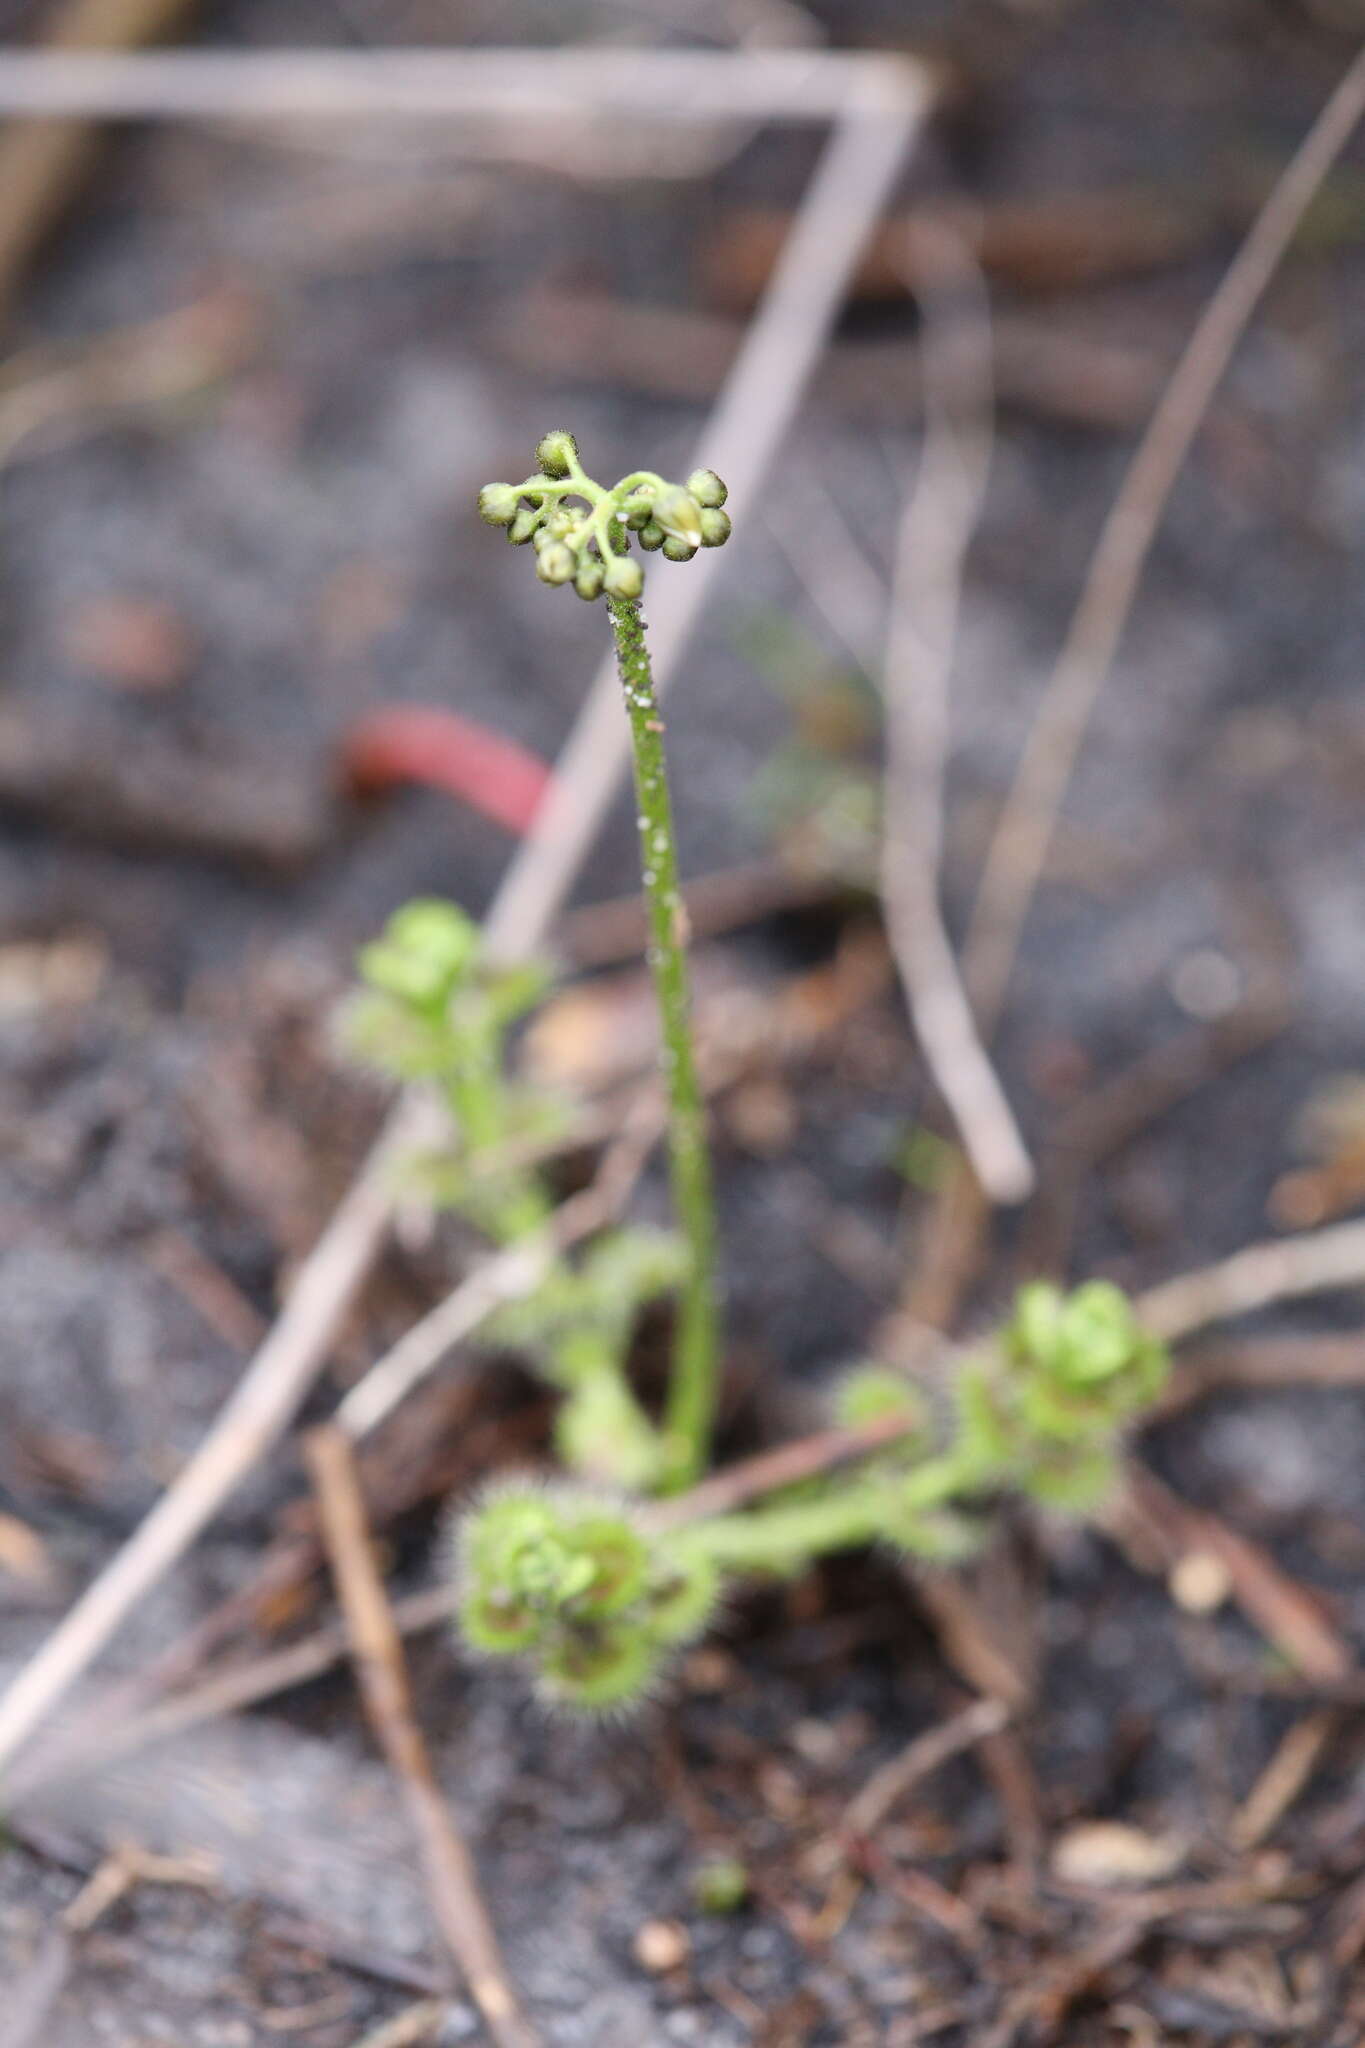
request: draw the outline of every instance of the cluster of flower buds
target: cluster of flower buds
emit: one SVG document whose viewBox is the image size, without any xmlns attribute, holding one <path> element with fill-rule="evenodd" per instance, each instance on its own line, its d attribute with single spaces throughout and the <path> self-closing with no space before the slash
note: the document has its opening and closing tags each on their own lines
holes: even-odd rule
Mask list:
<svg viewBox="0 0 1365 2048">
<path fill-rule="evenodd" d="M 680 486 L 647 471 L 634 472 L 609 490 L 595 483 L 580 467 L 576 443 L 568 432 L 558 429 L 544 435 L 537 449 L 538 473 L 519 484 L 491 483 L 479 493 L 479 512 L 486 522 L 504 528 L 511 543 L 534 546 L 540 580 L 553 586 L 570 584 L 588 602 L 600 596 L 629 600 L 640 597 L 644 580 L 642 565 L 627 551 L 632 533 L 645 551 L 661 550 L 669 560 L 689 561 L 700 547 L 719 547 L 730 537 L 731 521 L 723 509 L 728 489 L 714 470 L 698 469 Z"/>
<path fill-rule="evenodd" d="M 456 1535 L 460 1625 L 470 1645 L 486 1654 L 523 1656 L 532 1662 L 546 1701 L 590 1713 L 627 1709 L 647 1694 L 671 1651 L 700 1634 L 712 1614 L 718 1588 L 715 1568 L 682 1541 L 649 1538 L 622 1504 L 571 1488 L 540 1488 L 523 1482 L 498 1489 L 465 1517 Z"/>
</svg>

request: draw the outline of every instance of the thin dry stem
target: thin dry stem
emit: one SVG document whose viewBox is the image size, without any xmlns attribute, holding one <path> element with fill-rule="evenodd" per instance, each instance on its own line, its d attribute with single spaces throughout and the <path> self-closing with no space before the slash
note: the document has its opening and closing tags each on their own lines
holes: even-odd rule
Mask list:
<svg viewBox="0 0 1365 2048">
<path fill-rule="evenodd" d="M 536 2048 L 536 2038 L 512 1991 L 470 1857 L 443 1796 L 415 1718 L 401 1638 L 376 1565 L 360 1481 L 351 1444 L 343 1433 L 332 1426 L 309 1434 L 303 1446 L 318 1498 L 323 1535 L 347 1626 L 362 1701 L 374 1735 L 399 1781 L 417 1841 L 434 1917 L 499 2048 Z"/>
<path fill-rule="evenodd" d="M 1155 535 L 1186 456 L 1231 358 L 1319 188 L 1365 112 L 1365 47 L 1346 72 L 1267 200 L 1198 323 L 1151 419 L 1100 534 L 1071 628 L 1033 722 L 1016 777 L 989 849 L 965 954 L 966 979 L 984 1029 L 989 1033 L 998 1019 L 1024 926 L 1092 711 L 1118 648 Z"/>
<path fill-rule="evenodd" d="M 908 268 L 923 311 L 924 445 L 919 475 L 900 521 L 884 667 L 886 742 L 881 890 L 888 932 L 920 1044 L 982 1187 L 995 1202 L 1017 1203 L 1030 1193 L 1035 1177 L 1018 1126 L 976 1028 L 943 919 L 939 891 L 944 782 L 948 757 L 949 693 L 965 560 L 986 489 L 992 438 L 989 310 L 982 276 L 963 238 L 951 229 L 918 229 L 908 251 Z"/>
</svg>

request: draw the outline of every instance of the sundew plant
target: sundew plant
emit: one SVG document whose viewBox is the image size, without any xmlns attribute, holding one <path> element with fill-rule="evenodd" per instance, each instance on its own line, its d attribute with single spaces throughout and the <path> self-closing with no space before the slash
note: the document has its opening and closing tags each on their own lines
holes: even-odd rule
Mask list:
<svg viewBox="0 0 1365 2048">
<path fill-rule="evenodd" d="M 858 1461 L 767 1493 L 736 1511 L 692 1512 L 685 1492 L 708 1467 L 720 1361 L 712 1171 L 691 1025 L 687 939 L 664 743 L 641 603 L 645 574 L 634 547 L 680 562 L 729 538 L 725 483 L 706 468 L 679 484 L 639 469 L 607 489 L 585 474 L 573 436 L 556 430 L 540 441 L 537 470 L 519 484 L 490 483 L 479 496 L 481 516 L 533 551 L 539 579 L 608 606 L 632 743 L 641 868 L 667 1116 L 674 1231 L 605 1230 L 575 1263 L 560 1255 L 532 1294 L 498 1312 L 487 1334 L 523 1355 L 560 1394 L 555 1438 L 563 1479 L 497 1483 L 458 1516 L 453 1553 L 461 1631 L 478 1652 L 523 1660 L 546 1701 L 590 1714 L 625 1710 L 654 1690 L 679 1648 L 705 1630 L 729 1584 L 754 1575 L 795 1573 L 827 1553 L 872 1544 L 951 1563 L 977 1548 L 995 1500 L 1014 1492 L 1060 1513 L 1092 1513 L 1113 1489 L 1122 1434 L 1161 1391 L 1168 1360 L 1116 1286 L 1096 1280 L 1068 1294 L 1042 1281 L 1021 1288 L 1009 1319 L 961 1357 L 946 1405 L 886 1366 L 856 1368 L 837 1389 L 835 1421 L 874 1427 L 879 1442 Z M 452 904 L 409 904 L 359 960 L 366 988 L 351 1011 L 352 1042 L 389 1074 L 438 1088 L 452 1116 L 454 1148 L 420 1164 L 426 1190 L 502 1245 L 542 1229 L 552 1214 L 549 1188 L 524 1158 L 528 1140 L 553 1129 L 564 1108 L 510 1078 L 507 1034 L 546 988 L 538 971 L 491 969 L 476 925 Z M 660 1415 L 648 1413 L 628 1375 L 631 1341 L 641 1306 L 665 1294 L 675 1297 L 672 1365 Z"/>
</svg>

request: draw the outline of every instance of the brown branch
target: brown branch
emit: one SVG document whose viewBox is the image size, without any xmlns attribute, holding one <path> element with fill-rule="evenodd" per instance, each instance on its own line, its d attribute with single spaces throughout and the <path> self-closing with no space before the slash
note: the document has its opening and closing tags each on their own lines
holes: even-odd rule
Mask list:
<svg viewBox="0 0 1365 2048">
<path fill-rule="evenodd" d="M 1010 1718 L 1010 1707 L 1001 1700 L 990 1698 L 975 1702 L 947 1720 L 914 1738 L 900 1753 L 876 1771 L 848 1804 L 842 1822 L 842 1833 L 855 1837 L 873 1835 L 898 1803 L 918 1784 L 964 1750 L 1003 1730 Z"/>
<path fill-rule="evenodd" d="M 443 1796 L 415 1717 L 400 1635 L 377 1568 L 352 1446 L 340 1429 L 326 1426 L 305 1438 L 304 1452 L 317 1494 L 326 1545 L 346 1623 L 362 1701 L 374 1735 L 399 1780 L 418 1844 L 434 1918 L 457 1962 L 499 2048 L 536 2048 L 536 2035 L 521 2012 L 507 1978 L 494 1930 L 479 1890 L 473 1863 Z"/>
</svg>

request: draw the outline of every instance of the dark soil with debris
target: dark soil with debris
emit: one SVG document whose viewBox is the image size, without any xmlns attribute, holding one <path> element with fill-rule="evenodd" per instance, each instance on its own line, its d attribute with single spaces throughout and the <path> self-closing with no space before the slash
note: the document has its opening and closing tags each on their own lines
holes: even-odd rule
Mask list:
<svg viewBox="0 0 1365 2048">
<path fill-rule="evenodd" d="M 515 469 L 548 421 L 571 421 L 600 468 L 684 462 L 705 409 L 666 361 L 613 381 L 538 325 L 548 292 L 734 317 L 726 254 L 741 210 L 790 208 L 815 154 L 809 139 L 760 135 L 698 174 L 631 184 L 465 160 L 428 133 L 354 131 L 340 141 L 176 129 L 117 136 L 12 318 L 33 370 L 196 300 L 231 307 L 233 343 L 199 387 L 118 412 L 82 391 L 4 470 L 5 685 L 0 724 L 0 1674 L 9 1675 L 152 1503 L 206 1428 L 379 1121 L 380 1098 L 340 1060 L 330 1024 L 355 945 L 414 892 L 488 902 L 511 846 L 506 832 L 432 791 L 361 805 L 341 792 L 338 761 L 353 722 L 388 701 L 449 705 L 552 759 L 602 648 L 598 611 L 552 600 L 473 516 L 477 484 Z M 1228 1606 L 1180 1605 L 1138 1546 L 1087 1530 L 1015 1528 L 972 1573 L 973 1597 L 1034 1694 L 1009 1733 L 946 1765 L 863 1841 L 847 1806 L 878 1766 L 963 1704 L 978 1667 L 943 1617 L 944 1588 L 856 1559 L 744 1604 L 638 1723 L 588 1731 L 543 1718 L 510 1679 L 428 1636 L 413 1648 L 422 1722 L 477 1859 L 513 1975 L 548 2043 L 1112 2048 L 1285 2042 L 1351 2048 L 1365 2036 L 1365 1687 L 1313 1685 Z M 1043 1166 L 1043 1193 L 958 1291 L 953 1328 L 970 1332 L 1033 1270 L 1146 1284 L 1361 1202 L 1365 665 L 1365 148 L 1358 139 L 1265 303 L 1178 490 L 1073 787 L 1001 1033 L 1001 1070 Z M 1000 259 L 1001 421 L 956 668 L 947 891 L 957 921 L 1125 455 L 1246 218 L 1347 63 L 1360 22 L 1347 0 L 824 4 L 831 40 L 921 50 L 949 63 L 954 88 L 904 187 L 1043 204 L 1110 187 L 1168 222 L 1167 244 L 1068 278 L 1064 233 Z M 41 2028 L 0 2044 L 343 2048 L 445 1981 L 406 1825 L 340 1676 L 32 1798 L 0 1860 L 0 1982 L 64 1985 Z M 876 1343 L 910 1270 L 941 1279 L 923 1239 L 931 1202 L 894 1163 L 932 1104 L 892 988 L 849 996 L 866 904 L 771 919 L 701 950 L 702 987 L 832 1004 L 839 1023 L 794 1070 L 763 1069 L 718 1105 L 736 1448 L 816 1420 L 829 1374 Z M 912 320 L 901 305 L 855 304 L 779 473 L 773 516 L 741 533 L 670 715 L 685 868 L 700 875 L 770 853 L 754 778 L 790 734 L 783 661 L 838 680 L 881 629 L 856 588 L 803 589 L 801 506 L 828 489 L 884 581 L 894 508 L 916 450 Z M 1277 1564 L 1356 1656 L 1365 1650 L 1365 1391 L 1231 1388 L 1154 1425 L 1138 1449 L 1165 1483 Z M 676 35 L 688 8 L 467 0 L 245 0 L 201 10 L 211 43 L 272 45 Z M 444 1495 L 543 1445 L 542 1409 L 506 1365 L 431 1388 L 377 1480 L 397 1587 L 428 1581 Z M 308 1527 L 294 1448 L 263 1467 L 119 1639 L 88 1698 L 146 1667 Z M 450 1278 L 442 1234 L 393 1253 L 350 1327 L 317 1412 Z M 110 1848 L 179 1859 L 64 1946 L 60 1914 Z M 332 1594 L 309 1570 L 235 1642 L 244 1659 L 329 1617 Z M 631 814 L 621 804 L 580 882 L 583 905 L 631 888 Z M 1236 1345 L 1359 1333 L 1357 1302 L 1286 1309 Z M 1090 347 L 1061 390 L 1008 371 L 1019 334 Z M 1261 1834 L 1247 1797 L 1298 1730 L 1312 1760 Z M 720 1854 L 744 1863 L 750 1896 L 729 1916 L 697 1909 L 696 1872 Z M 433 2039 L 484 2038 L 459 2000 Z M 1144 1061 L 1186 1049 L 1175 1087 Z M 886 381 L 903 347 L 905 403 Z"/>
</svg>

